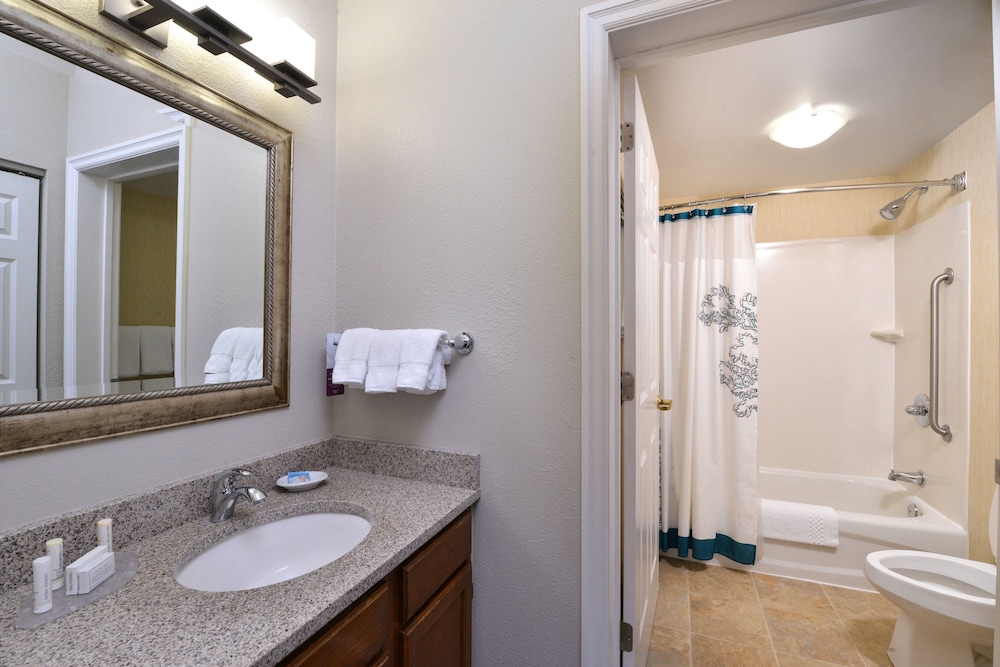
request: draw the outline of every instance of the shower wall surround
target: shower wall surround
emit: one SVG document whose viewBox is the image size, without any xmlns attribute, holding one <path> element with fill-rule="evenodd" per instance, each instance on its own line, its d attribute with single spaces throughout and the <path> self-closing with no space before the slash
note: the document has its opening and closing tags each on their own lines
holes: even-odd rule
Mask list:
<svg viewBox="0 0 1000 667">
<path fill-rule="evenodd" d="M 893 457 L 893 466 L 908 471 L 923 469 L 928 475 L 928 483 L 920 496 L 962 526 L 967 525 L 967 502 L 966 497 L 970 444 L 970 280 L 972 276 L 970 257 L 970 205 L 966 201 L 895 235 L 895 297 L 896 327 L 904 331 L 904 337 L 896 346 Z M 939 339 L 940 377 L 939 421 L 952 427 L 954 434 L 951 443 L 946 443 L 929 428 L 922 428 L 901 410 L 919 393 L 929 393 L 930 282 L 948 266 L 956 272 L 953 284 L 941 286 Z"/>
<path fill-rule="evenodd" d="M 988 534 L 988 514 L 993 491 L 993 462 L 1000 439 L 1000 412 L 995 408 L 1000 397 L 1000 321 L 997 208 L 997 184 L 995 104 L 991 103 L 899 172 L 844 182 L 852 184 L 891 181 L 929 180 L 966 170 L 970 185 L 964 192 L 952 193 L 944 188 L 935 188 L 911 201 L 896 223 L 885 222 L 876 213 L 889 199 L 887 191 L 877 190 L 797 195 L 771 198 L 756 209 L 756 238 L 759 243 L 832 238 L 885 236 L 899 232 L 965 201 L 971 206 L 970 238 L 971 256 L 969 295 L 975 307 L 971 313 L 971 356 L 970 385 L 975 388 L 969 398 L 973 419 L 969 429 L 968 483 L 965 487 L 952 488 L 951 493 L 961 496 L 967 488 L 968 507 L 969 557 L 993 563 Z"/>
<path fill-rule="evenodd" d="M 895 236 L 834 238 L 758 245 L 760 346 L 759 457 L 760 466 L 882 478 L 893 468 L 928 471 L 930 482 L 920 495 L 960 526 L 966 525 L 966 487 L 969 443 L 969 204 L 965 202 Z M 929 284 L 947 266 L 956 272 L 956 281 L 941 292 L 941 419 L 956 431 L 949 444 L 928 428 L 920 428 L 903 410 L 920 393 L 929 393 Z M 904 336 L 896 345 L 871 337 L 872 330 L 901 329 Z"/>
<path fill-rule="evenodd" d="M 892 462 L 893 408 L 893 346 L 870 337 L 873 329 L 893 328 L 893 243 L 891 237 L 858 237 L 758 244 L 759 386 L 759 466 L 807 471 L 877 477 L 887 474 Z"/>
</svg>

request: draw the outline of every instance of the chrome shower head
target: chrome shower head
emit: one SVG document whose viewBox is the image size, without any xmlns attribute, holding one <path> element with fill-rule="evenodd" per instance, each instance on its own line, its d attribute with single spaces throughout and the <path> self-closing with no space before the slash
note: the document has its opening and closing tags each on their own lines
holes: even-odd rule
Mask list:
<svg viewBox="0 0 1000 667">
<path fill-rule="evenodd" d="M 920 191 L 922 194 L 927 192 L 928 186 L 919 186 L 913 188 L 903 196 L 897 199 L 892 201 L 879 210 L 880 215 L 885 219 L 889 221 L 895 221 L 905 205 L 907 201 L 915 192 Z"/>
</svg>

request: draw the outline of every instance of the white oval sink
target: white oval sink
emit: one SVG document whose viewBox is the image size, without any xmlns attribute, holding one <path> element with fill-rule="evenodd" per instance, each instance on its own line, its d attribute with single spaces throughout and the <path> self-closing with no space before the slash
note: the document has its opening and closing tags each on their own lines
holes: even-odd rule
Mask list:
<svg viewBox="0 0 1000 667">
<path fill-rule="evenodd" d="M 346 554 L 359 544 L 371 530 L 371 523 L 362 517 L 344 513 L 323 512 L 299 515 L 280 519 L 243 530 L 208 548 L 174 573 L 176 581 L 187 588 L 215 592 L 244 590 L 262 587 L 302 576 L 334 561 Z"/>
</svg>

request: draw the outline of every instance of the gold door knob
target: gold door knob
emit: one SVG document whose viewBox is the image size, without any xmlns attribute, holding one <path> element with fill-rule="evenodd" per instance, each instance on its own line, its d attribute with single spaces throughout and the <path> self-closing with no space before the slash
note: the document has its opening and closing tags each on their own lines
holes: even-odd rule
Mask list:
<svg viewBox="0 0 1000 667">
<path fill-rule="evenodd" d="M 668 399 L 664 399 L 658 396 L 657 401 L 657 406 L 658 410 L 665 411 L 671 410 L 672 406 L 672 400 Z"/>
</svg>

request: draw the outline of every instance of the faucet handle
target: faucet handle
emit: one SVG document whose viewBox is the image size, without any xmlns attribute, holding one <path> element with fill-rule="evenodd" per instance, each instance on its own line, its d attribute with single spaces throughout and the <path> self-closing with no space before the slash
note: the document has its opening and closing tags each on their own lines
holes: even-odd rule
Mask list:
<svg viewBox="0 0 1000 667">
<path fill-rule="evenodd" d="M 239 476 L 248 476 L 252 475 L 251 471 L 240 468 L 233 468 L 221 472 L 216 475 L 213 482 L 212 491 L 213 496 L 219 493 L 227 493 L 232 490 L 235 479 Z"/>
</svg>

